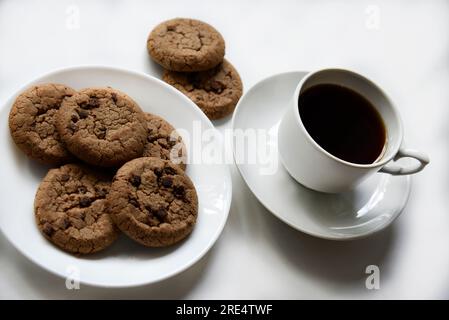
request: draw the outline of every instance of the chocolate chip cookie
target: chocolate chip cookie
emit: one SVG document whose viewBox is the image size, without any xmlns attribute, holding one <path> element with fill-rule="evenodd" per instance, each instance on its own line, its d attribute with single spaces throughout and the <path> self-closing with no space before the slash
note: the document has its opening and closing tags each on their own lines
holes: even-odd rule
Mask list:
<svg viewBox="0 0 449 320">
<path fill-rule="evenodd" d="M 75 90 L 67 86 L 59 84 L 44 84 L 31 87 L 22 93 L 16 98 L 9 115 L 9 126 L 11 135 L 16 145 L 26 154 L 31 158 L 45 164 L 54 165 L 62 164 L 70 161 L 72 157 L 65 147 L 61 140 L 58 132 L 55 127 L 55 116 L 63 100 L 75 94 Z"/>
<path fill-rule="evenodd" d="M 183 73 L 165 70 L 163 76 L 163 80 L 179 90 L 187 96 L 200 107 L 205 114 L 212 120 L 220 119 L 232 113 L 242 94 L 243 88 L 242 82 L 239 75 L 236 70 L 228 61 L 224 60 L 223 63 L 210 70 L 194 73 Z"/>
<path fill-rule="evenodd" d="M 208 24 L 197 20 L 192 19 L 176 18 L 162 23 L 155 27 L 150 34 L 147 40 L 147 48 L 150 55 L 156 62 L 165 68 L 172 71 L 193 72 L 207 70 L 216 66 L 223 61 L 225 53 L 225 43 L 223 38 L 217 30 Z"/>
<path fill-rule="evenodd" d="M 196 221 L 198 209 L 198 201 L 195 188 L 188 176 L 176 165 L 169 161 L 150 157 L 144 157 L 130 161 L 118 170 L 111 187 L 107 200 L 107 210 L 111 215 L 117 226 L 132 239 L 148 247 L 159 247 L 168 246 L 180 241 L 190 234 Z"/>
<path fill-rule="evenodd" d="M 162 118 L 156 115 L 146 113 L 145 116 L 148 127 L 147 143 L 144 149 L 143 156 L 146 157 L 154 157 L 166 160 L 169 160 L 178 165 L 185 171 L 186 165 L 186 148 L 180 135 L 176 131 L 172 125 Z"/>
<path fill-rule="evenodd" d="M 119 166 L 131 159 L 141 156 L 147 140 L 147 126 L 144 115 L 139 106 L 127 95 L 117 90 L 110 88 L 87 88 L 63 101 L 56 118 L 56 127 L 67 147 L 74 155 L 86 162 L 94 165 L 106 167 L 114 167 Z"/>
<path fill-rule="evenodd" d="M 106 197 L 110 189 L 111 182 L 109 177 L 75 164 L 68 164 L 56 169 L 51 169 L 41 183 L 37 192 L 34 205 L 37 225 L 44 236 L 53 243 L 67 252 L 78 254 L 86 254 L 96 252 L 109 246 L 117 238 L 118 232 L 109 215 L 105 213 L 105 207 Z"/>
</svg>

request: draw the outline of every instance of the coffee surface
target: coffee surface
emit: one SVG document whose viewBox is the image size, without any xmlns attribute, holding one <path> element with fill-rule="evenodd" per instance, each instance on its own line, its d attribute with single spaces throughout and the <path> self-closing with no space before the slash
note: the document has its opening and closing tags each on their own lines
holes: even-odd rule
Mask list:
<svg viewBox="0 0 449 320">
<path fill-rule="evenodd" d="M 370 164 L 376 161 L 383 152 L 386 141 L 386 131 L 382 118 L 376 109 L 365 97 L 351 89 L 340 85 L 330 84 L 319 84 L 306 89 L 300 96 L 298 102 L 299 113 L 302 121 L 308 133 L 323 149 L 340 159 L 357 164 Z"/>
</svg>

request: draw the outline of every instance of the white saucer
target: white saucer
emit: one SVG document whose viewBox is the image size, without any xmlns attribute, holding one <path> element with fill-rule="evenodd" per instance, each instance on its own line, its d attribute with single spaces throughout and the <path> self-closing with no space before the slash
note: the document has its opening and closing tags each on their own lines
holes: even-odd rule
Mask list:
<svg viewBox="0 0 449 320">
<path fill-rule="evenodd" d="M 246 143 L 243 148 L 238 148 L 234 138 L 234 156 L 238 167 L 243 178 L 253 193 L 265 207 L 280 219 L 294 228 L 308 234 L 318 237 L 333 240 L 347 240 L 365 237 L 386 228 L 397 218 L 406 204 L 409 196 L 411 181 L 409 176 L 393 176 L 380 173 L 375 174 L 351 192 L 335 195 L 316 192 L 306 188 L 296 182 L 285 170 L 278 158 L 277 151 L 272 153 L 265 162 L 245 163 L 241 159 L 258 153 L 258 143 Z M 232 125 L 234 132 L 239 129 L 244 130 L 261 129 L 270 132 L 270 142 L 277 150 L 277 127 L 287 105 L 297 85 L 306 72 L 291 72 L 272 76 L 260 82 L 250 89 L 241 99 L 234 114 Z M 277 169 L 273 174 L 266 174 L 269 166 L 277 163 Z"/>
<path fill-rule="evenodd" d="M 232 185 L 229 167 L 224 164 L 188 164 L 187 173 L 195 184 L 199 200 L 199 210 L 197 223 L 191 235 L 179 244 L 166 248 L 148 248 L 138 245 L 123 235 L 109 248 L 102 252 L 84 257 L 76 257 L 60 250 L 44 239 L 38 230 L 34 221 L 33 202 L 38 185 L 48 169 L 30 160 L 16 148 L 10 137 L 8 126 L 8 115 L 15 96 L 25 88 L 33 84 L 48 82 L 62 83 L 77 89 L 90 86 L 109 86 L 124 91 L 139 103 L 143 110 L 164 117 L 177 128 L 185 129 L 183 136 L 192 135 L 193 128 L 208 129 L 216 132 L 211 122 L 197 106 L 177 90 L 154 77 L 134 72 L 105 67 L 75 67 L 50 73 L 28 84 L 7 101 L 0 109 L 0 152 L 1 156 L 0 177 L 0 229 L 14 246 L 29 259 L 44 268 L 62 277 L 79 275 L 80 281 L 87 284 L 108 287 L 126 287 L 152 283 L 172 276 L 186 269 L 200 259 L 214 244 L 221 232 L 227 219 L 231 201 Z M 222 139 L 219 134 L 215 134 L 206 142 L 223 147 Z M 190 155 L 192 150 L 191 139 L 184 139 Z M 202 141 L 195 141 L 196 146 Z"/>
</svg>

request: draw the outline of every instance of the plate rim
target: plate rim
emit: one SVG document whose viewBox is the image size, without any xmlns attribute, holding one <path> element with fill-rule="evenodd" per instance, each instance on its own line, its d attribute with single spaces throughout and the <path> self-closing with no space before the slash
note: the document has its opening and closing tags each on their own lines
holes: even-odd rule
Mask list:
<svg viewBox="0 0 449 320">
<path fill-rule="evenodd" d="M 129 74 L 133 76 L 142 78 L 146 81 L 152 81 L 164 87 L 172 93 L 178 96 L 192 107 L 200 118 L 211 128 L 217 132 L 216 136 L 222 148 L 224 148 L 224 143 L 222 135 L 207 116 L 201 110 L 196 104 L 178 90 L 159 79 L 149 74 L 139 71 L 107 65 L 100 65 L 85 64 L 53 69 L 50 71 L 42 74 L 20 87 L 7 97 L 0 106 L 0 110 L 7 108 L 20 93 L 29 87 L 40 82 L 45 78 L 61 73 L 76 71 L 95 71 L 101 70 L 109 72 L 120 72 Z M 223 231 L 228 219 L 232 201 L 233 191 L 232 178 L 230 169 L 228 165 L 224 163 L 222 165 L 225 169 L 226 174 L 223 178 L 229 189 L 225 201 L 226 204 L 223 210 L 224 214 L 220 224 L 208 243 L 206 247 L 187 263 L 169 273 L 151 280 L 136 282 L 125 284 L 114 284 L 98 283 L 91 281 L 87 281 L 80 279 L 80 284 L 102 288 L 127 288 L 138 287 L 158 283 L 177 275 L 188 269 L 201 260 L 210 250 L 215 244 Z M 53 270 L 37 259 L 35 259 L 26 252 L 20 249 L 0 225 L 0 231 L 15 250 L 25 257 L 34 264 L 61 279 L 65 279 L 66 275 Z"/>
<path fill-rule="evenodd" d="M 310 236 L 326 240 L 343 242 L 348 241 L 363 239 L 380 232 L 390 226 L 402 213 L 408 204 L 411 191 L 411 175 L 403 176 L 407 181 L 407 187 L 405 199 L 405 203 L 401 210 L 391 219 L 385 224 L 368 232 L 354 235 L 340 237 L 336 236 L 328 236 L 307 230 L 292 222 L 276 212 L 256 193 L 243 172 L 240 165 L 236 161 L 237 158 L 234 140 L 232 140 L 232 146 L 234 161 L 240 175 L 251 192 L 256 198 L 271 214 L 292 228 Z M 286 77 L 292 75 L 307 74 L 309 71 L 296 70 L 298 71 L 292 71 L 277 73 L 264 78 L 257 82 L 246 91 L 239 101 L 234 111 L 231 123 L 231 127 L 233 131 L 236 129 L 236 119 L 240 109 L 241 109 L 246 97 L 261 86 L 270 81 L 276 78 Z"/>
</svg>

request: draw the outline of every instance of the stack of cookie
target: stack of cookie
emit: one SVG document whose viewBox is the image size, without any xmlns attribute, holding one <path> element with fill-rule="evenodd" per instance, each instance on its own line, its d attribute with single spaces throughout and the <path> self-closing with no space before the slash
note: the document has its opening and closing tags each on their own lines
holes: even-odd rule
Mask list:
<svg viewBox="0 0 449 320">
<path fill-rule="evenodd" d="M 194 186 L 184 171 L 186 164 L 186 151 L 181 139 L 172 126 L 161 117 L 143 112 L 136 102 L 124 93 L 111 88 L 89 88 L 78 91 L 61 84 L 44 84 L 30 88 L 18 96 L 12 107 L 9 118 L 11 136 L 18 147 L 31 158 L 45 164 L 60 167 L 51 169 L 40 184 L 35 200 L 35 216 L 38 227 L 46 238 L 65 251 L 77 254 L 91 253 L 104 249 L 114 242 L 120 230 L 134 240 L 146 246 L 153 247 L 168 246 L 185 238 L 192 230 L 197 218 L 198 200 Z"/>
<path fill-rule="evenodd" d="M 239 75 L 235 68 L 224 58 L 225 52 L 225 43 L 223 38 L 217 30 L 208 24 L 194 19 L 177 18 L 163 22 L 154 28 L 147 39 L 147 48 L 152 59 L 164 68 L 163 80 L 178 89 L 196 103 L 207 116 L 212 120 L 223 118 L 232 113 L 242 94 L 243 86 Z"/>
</svg>

